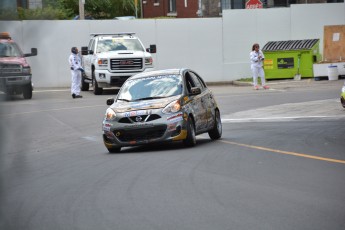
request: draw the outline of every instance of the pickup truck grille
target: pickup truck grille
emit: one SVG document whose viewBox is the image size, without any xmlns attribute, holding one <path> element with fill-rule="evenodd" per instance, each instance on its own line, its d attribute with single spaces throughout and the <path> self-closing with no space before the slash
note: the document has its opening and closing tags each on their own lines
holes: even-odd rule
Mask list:
<svg viewBox="0 0 345 230">
<path fill-rule="evenodd" d="M 20 64 L 14 64 L 0 63 L 0 75 L 12 74 L 21 73 L 22 73 L 22 69 Z"/>
<path fill-rule="evenodd" d="M 141 58 L 129 58 L 127 59 L 112 59 L 110 60 L 110 64 L 111 70 L 119 71 L 126 70 L 139 70 L 143 68 L 143 59 Z"/>
</svg>

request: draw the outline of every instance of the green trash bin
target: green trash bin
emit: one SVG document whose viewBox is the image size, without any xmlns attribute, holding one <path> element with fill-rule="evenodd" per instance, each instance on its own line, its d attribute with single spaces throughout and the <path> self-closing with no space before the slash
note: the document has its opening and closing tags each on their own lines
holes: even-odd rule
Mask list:
<svg viewBox="0 0 345 230">
<path fill-rule="evenodd" d="M 264 67 L 266 79 L 286 79 L 293 78 L 299 75 L 299 77 L 309 78 L 313 77 L 313 64 L 321 61 L 321 55 L 319 51 L 319 39 L 307 39 L 305 40 L 274 41 L 267 42 L 263 47 L 262 50 L 265 56 Z"/>
</svg>

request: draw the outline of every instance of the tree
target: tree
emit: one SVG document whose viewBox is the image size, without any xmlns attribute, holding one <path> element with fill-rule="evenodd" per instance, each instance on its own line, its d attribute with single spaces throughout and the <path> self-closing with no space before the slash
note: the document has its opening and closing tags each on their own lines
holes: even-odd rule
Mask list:
<svg viewBox="0 0 345 230">
<path fill-rule="evenodd" d="M 85 11 L 85 15 L 90 15 L 94 18 L 99 19 L 111 19 L 117 16 L 135 15 L 135 9 L 134 0 L 85 0 L 85 3 L 84 7 Z M 79 0 L 58 0 L 59 4 L 58 8 L 59 7 L 66 9 L 71 9 L 75 15 L 79 15 Z M 54 0 L 44 0 L 48 2 L 52 2 Z"/>
</svg>

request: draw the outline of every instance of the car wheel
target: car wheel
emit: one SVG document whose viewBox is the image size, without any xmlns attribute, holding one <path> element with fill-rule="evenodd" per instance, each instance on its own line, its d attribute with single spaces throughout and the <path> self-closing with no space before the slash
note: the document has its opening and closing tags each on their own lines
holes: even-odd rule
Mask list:
<svg viewBox="0 0 345 230">
<path fill-rule="evenodd" d="M 32 92 L 33 90 L 31 84 L 27 84 L 29 85 L 24 86 L 23 91 L 23 95 L 24 99 L 31 99 L 32 97 Z"/>
<path fill-rule="evenodd" d="M 115 147 L 111 148 L 108 148 L 109 153 L 119 153 L 121 151 L 121 147 Z"/>
<path fill-rule="evenodd" d="M 345 107 L 345 100 L 342 96 L 340 99 L 340 100 L 343 107 L 344 109 Z"/>
<path fill-rule="evenodd" d="M 196 145 L 196 141 L 195 128 L 193 120 L 191 117 L 189 117 L 187 123 L 187 136 L 185 140 L 183 140 L 184 145 L 188 147 L 192 147 Z"/>
<path fill-rule="evenodd" d="M 82 74 L 81 81 L 81 91 L 88 91 L 89 89 L 89 83 L 87 82 L 85 82 L 85 74 Z"/>
<path fill-rule="evenodd" d="M 208 132 L 209 136 L 212 140 L 215 140 L 220 138 L 222 134 L 222 125 L 219 111 L 217 109 L 215 112 L 215 118 L 214 127 Z"/>
<path fill-rule="evenodd" d="M 103 88 L 98 87 L 98 84 L 95 78 L 93 78 L 93 91 L 95 95 L 101 95 L 103 91 Z"/>
</svg>

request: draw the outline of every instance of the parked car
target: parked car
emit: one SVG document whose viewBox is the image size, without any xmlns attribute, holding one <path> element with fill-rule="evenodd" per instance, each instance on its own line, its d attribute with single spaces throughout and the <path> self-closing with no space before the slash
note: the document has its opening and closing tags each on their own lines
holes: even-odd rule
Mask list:
<svg viewBox="0 0 345 230">
<path fill-rule="evenodd" d="M 343 86 L 344 87 L 342 87 L 340 99 L 341 103 L 344 109 L 345 107 L 345 82 Z"/>
<path fill-rule="evenodd" d="M 222 126 L 219 107 L 212 92 L 207 86 L 203 80 L 196 72 L 189 69 L 168 69 L 139 73 L 129 78 L 122 86 L 116 98 L 109 98 L 106 104 L 110 106 L 106 111 L 102 126 L 103 132 L 103 139 L 105 146 L 110 153 L 120 152 L 122 147 L 134 146 L 160 142 L 173 141 L 182 141 L 186 147 L 190 147 L 196 145 L 196 135 L 204 133 L 208 133 L 211 139 L 215 140 L 221 138 L 222 132 Z"/>
<path fill-rule="evenodd" d="M 31 68 L 29 64 L 26 59 L 26 57 L 33 56 L 37 55 L 37 48 L 31 48 L 31 53 L 24 54 L 16 42 L 13 40 L 8 32 L 1 32 L 0 35 L 0 91 L 4 92 L 8 95 L 18 95 L 22 94 L 25 99 L 31 99 L 32 97 L 33 88 Z"/>
</svg>

